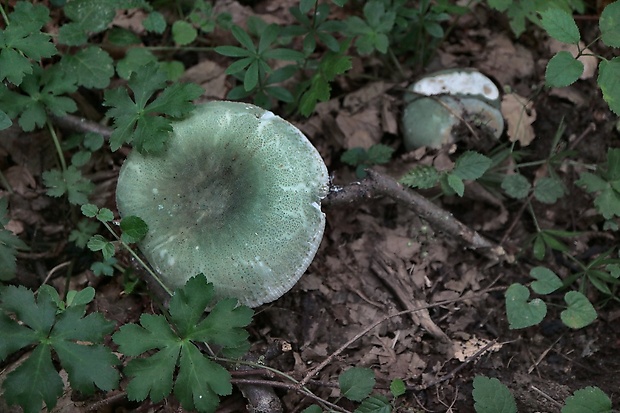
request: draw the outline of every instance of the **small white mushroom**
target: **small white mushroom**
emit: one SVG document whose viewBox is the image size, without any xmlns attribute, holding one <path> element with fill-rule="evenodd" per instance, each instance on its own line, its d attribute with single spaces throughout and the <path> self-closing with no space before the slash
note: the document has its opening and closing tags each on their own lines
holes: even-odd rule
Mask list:
<svg viewBox="0 0 620 413">
<path fill-rule="evenodd" d="M 406 149 L 410 150 L 425 146 L 432 148 L 439 148 L 443 145 L 454 142 L 453 130 L 462 120 L 477 126 L 483 126 L 493 133 L 496 138 L 500 138 L 504 128 L 504 120 L 499 109 L 500 99 L 500 93 L 497 87 L 488 77 L 477 71 L 469 69 L 456 69 L 437 72 L 422 78 L 411 85 L 405 98 L 407 102 L 402 115 L 404 142 Z"/>
</svg>

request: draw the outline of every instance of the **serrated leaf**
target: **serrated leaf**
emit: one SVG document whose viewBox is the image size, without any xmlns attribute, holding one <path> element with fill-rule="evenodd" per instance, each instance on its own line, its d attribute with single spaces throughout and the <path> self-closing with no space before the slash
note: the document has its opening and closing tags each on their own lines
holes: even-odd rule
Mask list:
<svg viewBox="0 0 620 413">
<path fill-rule="evenodd" d="M 39 413 L 44 402 L 48 411 L 52 411 L 63 392 L 63 382 L 53 366 L 49 345 L 38 345 L 26 360 L 14 370 L 8 374 L 3 384 L 5 401 L 10 405 L 18 404 L 22 407 L 25 413 Z"/>
<path fill-rule="evenodd" d="M 540 267 L 535 267 L 530 270 L 530 275 L 538 281 L 532 282 L 531 287 L 534 292 L 544 295 L 549 294 L 555 291 L 563 286 L 562 280 L 552 271 L 546 267 L 538 266 Z"/>
<path fill-rule="evenodd" d="M 113 60 L 108 53 L 99 47 L 91 46 L 77 52 L 73 55 L 64 55 L 61 61 L 61 66 L 65 71 L 69 71 L 75 73 L 78 85 L 88 88 L 97 88 L 102 89 L 107 87 L 110 83 L 110 79 L 114 74 Z"/>
<path fill-rule="evenodd" d="M 392 407 L 389 402 L 387 398 L 381 395 L 372 395 L 367 398 L 363 400 L 357 409 L 355 409 L 354 413 L 392 413 Z"/>
<path fill-rule="evenodd" d="M 599 25 L 601 32 L 601 39 L 607 46 L 614 47 L 620 47 L 620 2 L 616 1 L 606 6 L 601 13 L 599 20 Z"/>
<path fill-rule="evenodd" d="M 609 186 L 608 182 L 599 176 L 589 172 L 582 172 L 579 179 L 575 183 L 576 185 L 585 187 L 587 192 L 596 192 L 604 190 L 608 188 Z"/>
<path fill-rule="evenodd" d="M 545 82 L 548 87 L 565 87 L 574 83 L 583 74 L 584 68 L 584 64 L 579 60 L 575 59 L 571 53 L 567 51 L 560 51 L 551 58 L 547 64 L 545 75 Z"/>
<path fill-rule="evenodd" d="M 516 413 L 517 409 L 515 399 L 508 388 L 496 378 L 489 378 L 482 376 L 475 376 L 473 383 L 473 389 L 472 394 L 475 402 L 474 407 L 477 413 Z"/>
<path fill-rule="evenodd" d="M 113 244 L 101 235 L 97 234 L 91 237 L 87 244 L 87 246 L 92 252 L 101 251 L 105 259 L 109 259 L 113 256 L 115 252 L 115 248 Z"/>
<path fill-rule="evenodd" d="M 166 27 L 166 21 L 162 13 L 156 11 L 152 11 L 142 22 L 143 25 L 146 30 L 159 34 L 163 33 Z"/>
<path fill-rule="evenodd" d="M 597 82 L 602 91 L 604 100 L 606 101 L 610 108 L 616 115 L 620 115 L 620 57 L 615 57 L 608 61 L 603 59 L 599 64 L 599 74 Z"/>
<path fill-rule="evenodd" d="M 47 189 L 47 195 L 54 197 L 59 197 L 66 194 L 70 203 L 79 205 L 88 202 L 88 196 L 94 188 L 94 184 L 90 181 L 82 176 L 82 174 L 75 166 L 71 165 L 64 171 L 58 170 L 45 171 L 42 176 Z"/>
<path fill-rule="evenodd" d="M 375 144 L 370 147 L 367 151 L 367 157 L 369 164 L 384 164 L 389 162 L 394 150 L 393 148 L 386 145 L 380 144 Z"/>
<path fill-rule="evenodd" d="M 541 24 L 550 36 L 561 42 L 572 44 L 577 44 L 580 39 L 580 34 L 576 23 L 572 16 L 564 10 L 555 7 L 551 7 L 546 10 L 541 12 Z"/>
<path fill-rule="evenodd" d="M 501 183 L 501 187 L 506 193 L 509 196 L 516 199 L 522 199 L 528 196 L 531 187 L 530 183 L 525 176 L 518 174 L 505 175 Z"/>
<path fill-rule="evenodd" d="M 562 181 L 556 178 L 550 177 L 543 177 L 536 182 L 534 189 L 534 197 L 540 202 L 547 204 L 553 204 L 566 193 Z"/>
<path fill-rule="evenodd" d="M 159 401 L 168 396 L 174 386 L 174 393 L 184 407 L 202 412 L 213 412 L 220 401 L 218 395 L 229 394 L 232 389 L 228 372 L 222 367 L 211 361 L 198 350 L 193 341 L 201 341 L 239 344 L 241 337 L 247 343 L 247 334 L 238 332 L 240 323 L 246 325 L 251 318 L 252 310 L 242 306 L 236 307 L 236 301 L 226 299 L 215 305 L 212 313 L 202 320 L 204 310 L 213 297 L 213 285 L 209 284 L 204 276 L 200 275 L 189 280 L 184 287 L 176 290 L 170 301 L 168 317 L 143 314 L 140 319 L 140 325 L 130 324 L 121 327 L 113 337 L 114 342 L 119 345 L 119 350 L 126 354 L 136 356 L 146 351 L 159 350 L 152 355 L 130 361 L 124 371 L 131 379 L 127 388 L 128 397 L 132 400 L 143 400 L 150 395 L 152 401 Z M 179 368 L 175 378 L 175 370 L 178 363 Z M 219 335 L 214 338 L 211 334 Z"/>
<path fill-rule="evenodd" d="M 3 338 L 0 342 L 0 360 L 4 361 L 8 355 L 26 346 L 33 344 L 37 341 L 37 336 L 36 332 L 26 327 L 19 324 L 4 314 L 0 313 L 0 331 L 2 331 Z"/>
<path fill-rule="evenodd" d="M 464 193 L 465 186 L 464 185 L 463 179 L 459 176 L 455 174 L 451 173 L 450 173 L 446 175 L 446 179 L 447 183 L 452 190 L 459 196 L 462 197 Z"/>
<path fill-rule="evenodd" d="M 537 298 L 528 302 L 530 295 L 529 290 L 521 284 L 515 283 L 508 288 L 505 293 L 506 312 L 510 329 L 519 329 L 529 327 L 540 323 L 546 315 L 547 309 L 546 304 L 541 300 Z"/>
<path fill-rule="evenodd" d="M 370 368 L 355 367 L 351 367 L 339 375 L 339 384 L 342 395 L 348 399 L 354 401 L 361 401 L 370 394 L 375 384 L 375 378 L 374 373 Z"/>
<path fill-rule="evenodd" d="M 568 308 L 561 312 L 560 316 L 564 324 L 571 328 L 576 329 L 582 328 L 590 324 L 596 320 L 597 316 L 597 312 L 585 295 L 577 291 L 570 291 L 565 294 L 564 300 L 568 304 Z"/>
<path fill-rule="evenodd" d="M 457 159 L 452 173 L 464 180 L 474 180 L 480 178 L 487 170 L 491 166 L 492 160 L 489 158 L 475 151 L 466 151 Z"/>
<path fill-rule="evenodd" d="M 427 165 L 418 165 L 411 170 L 398 181 L 402 184 L 414 188 L 428 189 L 437 185 L 440 175 L 438 171 L 433 166 Z"/>
<path fill-rule="evenodd" d="M 143 239 L 146 235 L 148 231 L 148 227 L 146 223 L 140 218 L 136 216 L 129 216 L 123 218 L 120 225 L 122 232 L 121 238 L 123 242 L 128 243 L 133 243 L 138 242 Z"/>
<path fill-rule="evenodd" d="M 565 400 L 565 406 L 562 408 L 561 413 L 608 413 L 612 412 L 612 403 L 609 397 L 600 389 L 594 386 L 590 386 L 576 391 L 569 397 Z"/>
<path fill-rule="evenodd" d="M 110 138 L 111 149 L 115 151 L 125 143 L 132 143 L 137 150 L 142 153 L 161 153 L 172 129 L 171 120 L 156 114 L 165 114 L 173 118 L 177 118 L 187 114 L 194 108 L 190 102 L 201 94 L 204 90 L 196 85 L 184 84 L 177 84 L 167 87 L 152 103 L 148 103 L 156 91 L 166 85 L 166 76 L 156 63 L 150 63 L 141 70 L 133 73 L 130 78 L 128 84 L 133 92 L 134 100 L 129 97 L 126 89 L 119 88 L 106 91 L 104 105 L 111 107 L 106 114 L 114 118 L 115 129 Z"/>
</svg>

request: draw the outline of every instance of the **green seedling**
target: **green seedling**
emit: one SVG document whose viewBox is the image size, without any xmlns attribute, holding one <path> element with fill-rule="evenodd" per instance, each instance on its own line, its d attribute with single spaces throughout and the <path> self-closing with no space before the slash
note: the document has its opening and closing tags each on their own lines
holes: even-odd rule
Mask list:
<svg viewBox="0 0 620 413">
<path fill-rule="evenodd" d="M 341 156 L 340 160 L 345 163 L 356 168 L 355 170 L 357 178 L 364 178 L 366 174 L 365 170 L 373 165 L 384 164 L 389 162 L 394 151 L 394 149 L 386 145 L 381 144 L 377 144 L 372 146 L 367 150 L 360 148 L 355 148 L 345 151 Z"/>
</svg>

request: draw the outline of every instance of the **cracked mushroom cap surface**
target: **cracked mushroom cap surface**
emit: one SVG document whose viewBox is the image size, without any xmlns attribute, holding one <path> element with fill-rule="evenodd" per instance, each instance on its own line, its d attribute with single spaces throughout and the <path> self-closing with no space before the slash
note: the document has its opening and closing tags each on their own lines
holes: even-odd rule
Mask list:
<svg viewBox="0 0 620 413">
<path fill-rule="evenodd" d="M 173 123 L 173 132 L 165 152 L 160 155 L 143 155 L 133 150 L 121 168 L 117 188 L 117 204 L 121 216 L 137 215 L 147 223 L 149 230 L 145 238 L 137 245 L 167 286 L 172 289 L 183 286 L 188 279 L 200 273 L 213 283 L 217 298 L 235 297 L 243 304 L 253 307 L 279 298 L 295 284 L 312 262 L 321 241 L 326 220 L 320 208 L 320 201 L 328 192 L 328 171 L 319 153 L 296 127 L 271 112 L 246 103 L 220 101 L 199 105 L 188 119 Z"/>
</svg>

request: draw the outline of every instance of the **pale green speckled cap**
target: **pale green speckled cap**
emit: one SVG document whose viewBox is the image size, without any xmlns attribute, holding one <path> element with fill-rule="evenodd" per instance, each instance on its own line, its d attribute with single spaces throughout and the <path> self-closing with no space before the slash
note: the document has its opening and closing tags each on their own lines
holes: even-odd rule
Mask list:
<svg viewBox="0 0 620 413">
<path fill-rule="evenodd" d="M 147 223 L 150 230 L 138 246 L 168 287 L 172 289 L 183 286 L 188 279 L 201 272 L 213 284 L 218 298 L 235 297 L 243 304 L 253 307 L 277 299 L 290 289 L 304 273 L 314 257 L 321 241 L 325 224 L 324 214 L 320 211 L 320 201 L 328 192 L 328 172 L 319 153 L 299 130 L 288 122 L 268 111 L 246 103 L 219 101 L 198 106 L 190 117 L 173 125 L 173 132 L 166 151 L 158 156 L 140 154 L 135 150 L 129 155 L 120 172 L 117 189 L 117 204 L 121 216 L 137 215 Z"/>
</svg>

